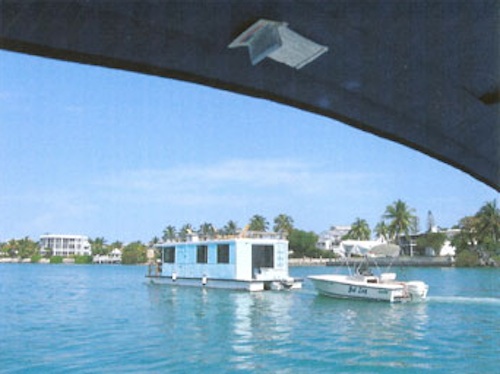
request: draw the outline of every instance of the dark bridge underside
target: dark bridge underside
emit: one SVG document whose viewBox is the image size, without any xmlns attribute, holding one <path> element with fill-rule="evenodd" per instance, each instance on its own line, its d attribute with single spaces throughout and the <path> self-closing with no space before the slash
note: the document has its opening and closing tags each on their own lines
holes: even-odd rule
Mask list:
<svg viewBox="0 0 500 374">
<path fill-rule="evenodd" d="M 498 0 L 450 1 L 401 0 L 361 1 L 352 0 L 312 1 L 229 0 L 221 1 L 71 1 L 67 2 L 0 0 L 0 48 L 8 50 L 180 79 L 272 100 L 330 117 L 358 128 L 407 145 L 464 171 L 500 191 L 500 29 Z M 328 52 L 299 71 L 267 58 L 253 67 L 246 48 L 228 49 L 228 43 L 260 18 L 288 22 L 290 29 L 328 48 Z"/>
</svg>

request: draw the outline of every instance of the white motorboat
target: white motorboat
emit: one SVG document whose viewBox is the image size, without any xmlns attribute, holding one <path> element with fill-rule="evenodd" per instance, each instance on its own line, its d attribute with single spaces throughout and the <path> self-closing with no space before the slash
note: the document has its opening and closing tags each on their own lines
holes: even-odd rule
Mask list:
<svg viewBox="0 0 500 374">
<path fill-rule="evenodd" d="M 396 273 L 383 273 L 379 276 L 357 274 L 355 275 L 317 275 L 308 277 L 313 283 L 318 292 L 326 296 L 344 298 L 365 299 L 394 302 L 413 301 L 418 301 L 423 300 L 427 297 L 428 285 L 421 281 L 400 282 L 395 280 Z"/>
<path fill-rule="evenodd" d="M 386 272 L 379 275 L 374 275 L 368 267 L 368 261 L 361 264 L 356 270 L 355 274 L 345 275 L 340 275 L 330 274 L 309 276 L 308 279 L 310 279 L 319 293 L 326 296 L 339 298 L 362 299 L 395 302 L 418 301 L 426 299 L 428 291 L 428 285 L 421 281 L 398 281 L 396 278 L 396 273 L 390 273 Z"/>
</svg>

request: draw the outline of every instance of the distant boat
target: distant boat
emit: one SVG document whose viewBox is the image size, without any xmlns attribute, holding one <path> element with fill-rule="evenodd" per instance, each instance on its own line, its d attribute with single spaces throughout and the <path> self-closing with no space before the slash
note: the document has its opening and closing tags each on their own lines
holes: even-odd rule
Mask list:
<svg viewBox="0 0 500 374">
<path fill-rule="evenodd" d="M 317 291 L 321 294 L 329 297 L 355 299 L 362 299 L 393 302 L 421 301 L 426 299 L 428 291 L 428 285 L 421 281 L 411 281 L 405 282 L 396 280 L 396 273 L 391 273 L 385 272 L 378 275 L 374 275 L 368 265 L 368 261 L 364 261 L 355 269 L 355 273 L 350 275 L 340 275 L 330 274 L 309 276 Z M 383 244 L 373 248 L 365 258 L 369 255 L 374 256 L 395 256 L 399 255 L 399 247 L 393 245 Z"/>
<path fill-rule="evenodd" d="M 302 287 L 302 279 L 295 279 L 289 276 L 288 269 L 288 241 L 274 233 L 245 231 L 242 235 L 200 239 L 197 235 L 190 234 L 185 242 L 165 242 L 155 246 L 161 257 L 154 263 L 150 263 L 147 277 L 154 283 L 185 286 L 196 286 L 201 287 L 235 289 L 251 291 L 294 289 Z"/>
</svg>

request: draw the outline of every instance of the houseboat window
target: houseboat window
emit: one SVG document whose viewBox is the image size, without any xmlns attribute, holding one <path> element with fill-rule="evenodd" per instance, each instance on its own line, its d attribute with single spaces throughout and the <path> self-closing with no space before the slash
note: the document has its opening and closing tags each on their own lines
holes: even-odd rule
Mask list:
<svg viewBox="0 0 500 374">
<path fill-rule="evenodd" d="M 225 264 L 229 263 L 229 245 L 227 244 L 221 244 L 217 245 L 217 263 L 225 263 Z"/>
<path fill-rule="evenodd" d="M 207 263 L 208 257 L 208 247 L 205 245 L 200 245 L 198 246 L 197 247 L 197 263 Z"/>
<path fill-rule="evenodd" d="M 271 245 L 252 245 L 252 268 L 274 268 L 274 247 Z"/>
<path fill-rule="evenodd" d="M 167 247 L 163 248 L 163 262 L 166 263 L 175 263 L 175 247 Z"/>
</svg>

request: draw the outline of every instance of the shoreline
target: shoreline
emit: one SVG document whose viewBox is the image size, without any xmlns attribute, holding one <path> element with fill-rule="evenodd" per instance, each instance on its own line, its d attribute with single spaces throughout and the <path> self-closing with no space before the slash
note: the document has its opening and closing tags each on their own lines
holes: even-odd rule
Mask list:
<svg viewBox="0 0 500 374">
<path fill-rule="evenodd" d="M 371 266 L 387 266 L 410 267 L 454 267 L 454 258 L 450 256 L 442 257 L 416 257 L 402 256 L 394 258 L 381 257 L 377 258 L 368 258 L 368 264 Z M 365 258 L 341 258 L 337 259 L 323 258 L 289 258 L 289 267 L 308 266 L 354 266 L 365 261 Z M 36 264 L 48 264 L 51 262 L 47 259 L 43 259 L 38 262 L 33 262 L 29 259 L 11 258 L 0 258 L 0 264 L 6 264 L 10 263 L 15 264 L 31 263 Z M 60 264 L 75 264 L 74 259 L 67 258 Z M 89 263 L 93 265 L 99 265 L 99 263 Z M 138 265 L 148 265 L 147 264 L 135 264 Z"/>
<path fill-rule="evenodd" d="M 449 256 L 443 257 L 414 257 L 402 256 L 395 258 L 380 257 L 378 258 L 368 258 L 368 264 L 371 266 L 381 266 L 416 267 L 450 267 L 454 266 L 454 258 Z M 329 259 L 303 258 L 299 259 L 291 258 L 289 261 L 289 267 L 298 266 L 353 266 L 365 262 L 365 258 L 351 258 Z"/>
</svg>

